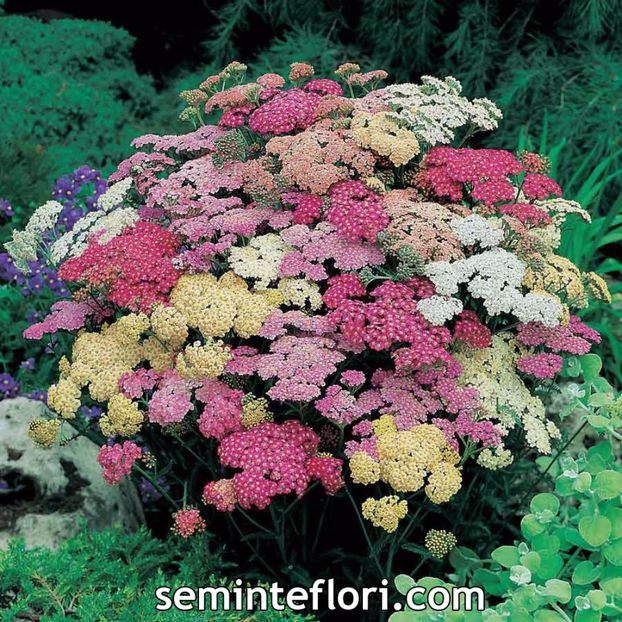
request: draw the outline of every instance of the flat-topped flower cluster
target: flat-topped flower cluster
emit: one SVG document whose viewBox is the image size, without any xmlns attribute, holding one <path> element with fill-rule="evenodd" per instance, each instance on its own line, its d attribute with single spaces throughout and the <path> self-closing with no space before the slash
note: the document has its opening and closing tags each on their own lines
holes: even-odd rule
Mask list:
<svg viewBox="0 0 622 622">
<path fill-rule="evenodd" d="M 502 469 L 525 447 L 548 454 L 560 431 L 548 417 L 538 389 L 555 381 L 568 355 L 586 354 L 601 337 L 574 314 L 593 297 L 608 300 L 607 286 L 597 274 L 585 274 L 558 253 L 562 225 L 569 215 L 590 218 L 547 174 L 548 161 L 536 154 L 466 147 L 473 133 L 496 129 L 502 113 L 489 99 L 466 99 L 457 80 L 423 77 L 420 83 L 380 87 L 385 71 L 362 72 L 356 64 L 341 65 L 334 79 L 315 77 L 312 66 L 294 62 L 288 80 L 271 73 L 246 83 L 244 65 L 233 63 L 181 97 L 188 104 L 182 115 L 197 127 L 185 135 L 143 136 L 134 141 L 137 152 L 118 166 L 96 208 L 45 249 L 73 296 L 55 305 L 46 319 L 25 331 L 28 338 L 43 338 L 64 329 L 76 333 L 72 351 L 60 360 L 60 380 L 49 390 L 49 403 L 59 422 L 34 424 L 31 436 L 44 446 L 52 443 L 63 420 L 98 434 L 103 444 L 99 459 L 106 482 L 116 483 L 136 466 L 156 483 L 162 472 L 169 473 L 169 492 L 187 507 L 174 517 L 182 536 L 204 528 L 200 502 L 224 511 L 268 507 L 277 495 L 302 494 L 316 481 L 332 496 L 351 483 L 386 491 L 364 502 L 362 514 L 375 525 L 393 532 L 415 498 L 436 504 L 447 502 L 461 489 L 464 461 L 475 460 L 484 469 Z M 9 246 L 16 265 L 26 265 L 54 225 L 58 210 L 48 202 Z M 196 475 L 168 468 L 172 449 L 191 452 L 185 464 L 204 465 L 198 489 Z M 104 409 L 101 418 L 83 418 L 78 409 L 88 402 Z"/>
</svg>

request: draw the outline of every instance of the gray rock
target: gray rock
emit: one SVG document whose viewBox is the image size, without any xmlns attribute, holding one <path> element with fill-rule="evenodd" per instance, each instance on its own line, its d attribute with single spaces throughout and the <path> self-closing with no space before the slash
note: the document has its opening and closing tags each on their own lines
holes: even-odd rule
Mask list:
<svg viewBox="0 0 622 622">
<path fill-rule="evenodd" d="M 42 415 L 46 408 L 42 403 L 22 398 L 0 401 L 0 483 L 4 484 L 0 490 L 0 548 L 6 548 L 9 540 L 15 537 L 23 537 L 28 547 L 41 546 L 55 548 L 61 540 L 76 534 L 82 518 L 92 529 L 101 529 L 116 523 L 129 531 L 137 528 L 144 520 L 140 499 L 134 485 L 127 479 L 114 487 L 107 485 L 101 477 L 101 469 L 96 459 L 100 447 L 84 437 L 77 438 L 65 446 L 43 449 L 34 445 L 27 435 L 28 426 L 33 419 Z"/>
</svg>

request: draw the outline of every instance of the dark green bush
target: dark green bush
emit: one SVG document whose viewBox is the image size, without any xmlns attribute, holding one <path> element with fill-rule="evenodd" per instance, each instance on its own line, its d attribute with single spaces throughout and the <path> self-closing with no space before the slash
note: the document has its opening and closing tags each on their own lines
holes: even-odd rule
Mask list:
<svg viewBox="0 0 622 622">
<path fill-rule="evenodd" d="M 182 611 L 156 612 L 156 587 L 167 585 L 172 588 L 186 586 L 194 588 L 227 584 L 227 580 L 220 577 L 227 571 L 231 577 L 243 576 L 243 572 L 226 566 L 209 535 L 194 538 L 190 543 L 176 539 L 163 543 L 155 539 L 144 530 L 128 535 L 115 527 L 100 533 L 84 530 L 76 537 L 61 543 L 57 552 L 44 549 L 25 550 L 22 542 L 15 541 L 7 552 L 0 552 L 0 621 L 5 622 L 20 620 L 36 620 L 40 622 L 57 622 L 63 620 L 78 620 L 82 622 L 127 622 L 131 621 L 170 622 L 202 621 L 207 622 L 303 622 L 311 619 L 288 611 L 244 612 L 196 612 Z"/>
<path fill-rule="evenodd" d="M 0 195 L 20 205 L 43 200 L 53 178 L 84 164 L 104 168 L 121 159 L 127 154 L 130 140 L 140 132 L 144 122 L 154 111 L 156 94 L 150 78 L 137 74 L 132 58 L 133 39 L 127 32 L 102 22 L 61 19 L 45 23 L 32 18 L 0 14 L 0 134 L 4 143 L 0 151 Z"/>
</svg>

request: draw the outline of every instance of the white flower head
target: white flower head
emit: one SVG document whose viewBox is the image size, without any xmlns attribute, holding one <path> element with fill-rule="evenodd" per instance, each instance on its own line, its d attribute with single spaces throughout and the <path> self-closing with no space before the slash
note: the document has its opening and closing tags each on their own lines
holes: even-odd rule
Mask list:
<svg viewBox="0 0 622 622">
<path fill-rule="evenodd" d="M 133 180 L 131 177 L 127 177 L 110 186 L 99 198 L 97 202 L 98 209 L 105 212 L 108 212 L 122 203 L 127 196 L 133 184 Z"/>
<path fill-rule="evenodd" d="M 418 309 L 427 321 L 434 325 L 439 326 L 448 321 L 463 310 L 463 304 L 459 299 L 451 297 L 435 295 L 421 300 L 417 304 Z"/>
<path fill-rule="evenodd" d="M 56 201 L 48 201 L 36 209 L 30 218 L 26 226 L 26 230 L 32 232 L 41 233 L 53 229 L 57 222 L 59 216 L 63 209 L 63 205 Z"/>
<path fill-rule="evenodd" d="M 437 144 L 447 144 L 452 141 L 458 128 L 468 126 L 476 130 L 491 130 L 496 128 L 502 116 L 501 112 L 490 100 L 478 99 L 471 101 L 461 95 L 462 87 L 459 81 L 450 76 L 441 80 L 431 76 L 423 76 L 420 84 L 407 83 L 388 86 L 382 92 L 383 99 L 392 107 L 394 116 L 412 130 L 420 141 L 433 146 Z"/>
<path fill-rule="evenodd" d="M 499 221 L 491 219 L 486 219 L 477 214 L 472 214 L 466 217 L 453 219 L 450 223 L 450 227 L 464 246 L 471 246 L 478 244 L 483 248 L 491 248 L 496 246 L 504 239 L 504 233 L 501 225 Z"/>
</svg>

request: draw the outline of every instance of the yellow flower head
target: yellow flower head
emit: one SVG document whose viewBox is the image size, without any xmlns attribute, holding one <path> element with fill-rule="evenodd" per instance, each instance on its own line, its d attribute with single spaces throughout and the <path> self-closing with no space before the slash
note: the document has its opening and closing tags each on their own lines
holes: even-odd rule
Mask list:
<svg viewBox="0 0 622 622">
<path fill-rule="evenodd" d="M 400 520 L 404 518 L 408 512 L 408 505 L 405 500 L 401 500 L 396 496 L 386 496 L 378 500 L 371 498 L 367 499 L 362 505 L 362 515 L 376 527 L 382 528 L 390 534 L 396 531 Z"/>
<path fill-rule="evenodd" d="M 55 443 L 62 423 L 56 419 L 44 419 L 40 418 L 32 421 L 29 426 L 28 435 L 35 444 L 43 448 L 51 448 Z"/>
<path fill-rule="evenodd" d="M 420 152 L 420 145 L 415 134 L 409 130 L 401 126 L 391 112 L 379 112 L 374 114 L 360 113 L 354 116 L 351 127 L 354 139 L 361 147 L 372 150 L 382 156 L 388 157 L 395 166 L 402 166 L 406 164 Z"/>
<path fill-rule="evenodd" d="M 193 344 L 186 347 L 183 352 L 178 355 L 176 361 L 176 368 L 180 376 L 187 379 L 216 378 L 222 374 L 226 364 L 231 358 L 230 350 L 224 346 L 222 341 L 208 338 L 204 345 L 198 341 Z"/>
<path fill-rule="evenodd" d="M 359 450 L 353 454 L 349 460 L 349 464 L 351 472 L 352 481 L 356 484 L 370 485 L 379 481 L 380 477 L 380 464 L 376 461 L 368 454 Z"/>
<path fill-rule="evenodd" d="M 248 429 L 256 426 L 264 422 L 273 420 L 273 416 L 268 409 L 268 400 L 265 398 L 258 398 L 250 394 L 246 394 L 242 400 L 242 409 L 241 422 L 244 428 Z"/>
<path fill-rule="evenodd" d="M 529 268 L 525 271 L 524 285 L 532 290 L 543 291 L 556 296 L 565 301 L 573 307 L 582 308 L 587 305 L 587 300 L 581 270 L 567 258 L 552 254 L 544 258 L 543 266 L 536 270 Z"/>
<path fill-rule="evenodd" d="M 188 328 L 183 314 L 176 307 L 159 304 L 154 307 L 150 319 L 151 327 L 156 337 L 166 345 L 175 350 L 180 348 L 185 342 L 188 337 Z"/>
<path fill-rule="evenodd" d="M 120 394 L 116 394 L 109 400 L 107 412 L 100 419 L 100 427 L 103 434 L 110 437 L 118 434 L 122 436 L 133 436 L 139 432 L 144 420 L 144 415 L 139 409 L 137 404 Z"/>
<path fill-rule="evenodd" d="M 585 284 L 588 292 L 594 299 L 606 302 L 609 305 L 612 301 L 612 297 L 606 282 L 601 276 L 594 272 L 585 273 Z"/>
<path fill-rule="evenodd" d="M 454 534 L 451 532 L 444 530 L 430 529 L 425 536 L 425 546 L 434 558 L 441 559 L 447 555 L 457 544 L 457 540 Z"/>
<path fill-rule="evenodd" d="M 81 392 L 80 387 L 75 384 L 71 378 L 60 378 L 57 384 L 50 386 L 48 393 L 48 406 L 62 417 L 66 419 L 73 419 L 81 405 Z"/>
</svg>

